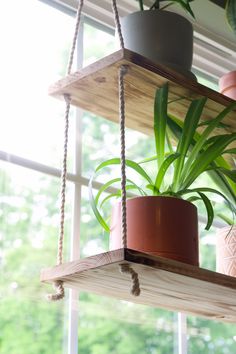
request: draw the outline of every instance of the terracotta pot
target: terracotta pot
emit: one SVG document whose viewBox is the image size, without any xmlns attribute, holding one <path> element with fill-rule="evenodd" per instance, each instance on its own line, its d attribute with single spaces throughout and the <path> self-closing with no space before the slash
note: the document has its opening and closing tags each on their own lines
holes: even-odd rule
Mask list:
<svg viewBox="0 0 236 354">
<path fill-rule="evenodd" d="M 191 23 L 184 17 L 175 13 L 167 11 L 155 10 L 151 11 L 147 10 L 133 13 L 121 18 L 121 26 L 124 39 L 125 48 L 142 55 L 158 64 L 163 64 L 172 68 L 179 73 L 192 79 L 196 80 L 195 75 L 191 73 L 192 60 L 193 54 L 193 28 Z"/>
<path fill-rule="evenodd" d="M 127 247 L 136 250 L 168 258 L 198 266 L 199 265 L 198 250 L 198 231 L 197 208 L 189 202 L 180 199 L 169 197 L 158 197 L 148 196 L 146 197 L 139 197 L 127 200 Z M 110 250 L 122 248 L 121 229 L 121 203 L 114 204 L 112 215 L 110 241 Z"/>
<path fill-rule="evenodd" d="M 236 100 L 236 71 L 232 71 L 222 76 L 219 81 L 219 89 L 221 93 L 235 100 Z"/>
<path fill-rule="evenodd" d="M 221 273 L 232 276 L 236 276 L 236 226 L 229 226 L 222 229 L 221 229 L 217 232 L 216 255 L 216 270 Z"/>
</svg>

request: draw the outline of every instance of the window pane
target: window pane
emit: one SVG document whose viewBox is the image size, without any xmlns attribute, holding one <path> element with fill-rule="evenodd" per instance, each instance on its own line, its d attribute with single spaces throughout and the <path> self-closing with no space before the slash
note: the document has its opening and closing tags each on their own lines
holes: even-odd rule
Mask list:
<svg viewBox="0 0 236 354">
<path fill-rule="evenodd" d="M 62 154 L 63 138 L 63 129 L 64 103 L 48 96 L 48 90 L 49 86 L 64 75 L 70 45 L 73 34 L 74 24 L 74 19 L 38 1 L 25 0 L 21 1 L 1 1 L 0 8 L 0 33 L 1 51 L 0 64 L 1 84 L 0 93 L 1 97 L 0 116 L 1 123 L 0 138 L 0 149 L 54 166 L 59 167 Z M 68 152 L 71 160 L 71 145 Z"/>
<path fill-rule="evenodd" d="M 82 293 L 80 297 L 79 337 L 79 353 L 84 354 L 101 354 L 105 353 L 120 354 L 135 354 L 139 353 L 148 354 L 169 354 L 174 353 L 174 330 L 173 313 L 145 306 L 94 295 L 86 293 Z"/>
<path fill-rule="evenodd" d="M 66 335 L 65 330 L 67 301 L 59 303 L 50 303 L 45 298 L 45 294 L 53 292 L 52 285 L 41 284 L 39 278 L 41 269 L 55 265 L 56 259 L 59 218 L 59 199 L 58 192 L 60 188 L 58 179 L 39 174 L 20 167 L 15 167 L 5 163 L 0 164 L 0 241 L 1 245 L 0 250 L 1 275 L 0 280 L 0 316 L 1 320 L 0 343 L 0 354 L 18 354 L 53 353 L 58 354 L 63 353 L 63 345 Z M 71 222 L 70 217 L 71 212 L 72 188 L 68 185 L 65 229 L 66 233 L 64 257 L 68 258 L 68 236 Z"/>
<path fill-rule="evenodd" d="M 110 54 L 116 50 L 117 46 L 115 41 L 114 36 L 111 35 L 101 30 L 97 29 L 92 26 L 88 24 L 84 24 L 84 66 L 86 66 L 105 56 Z"/>
<path fill-rule="evenodd" d="M 188 319 L 188 354 L 210 353 L 219 354 L 231 354 L 235 352 L 236 344 L 236 324 L 226 324 L 219 322 L 211 321 L 189 316 Z"/>
</svg>

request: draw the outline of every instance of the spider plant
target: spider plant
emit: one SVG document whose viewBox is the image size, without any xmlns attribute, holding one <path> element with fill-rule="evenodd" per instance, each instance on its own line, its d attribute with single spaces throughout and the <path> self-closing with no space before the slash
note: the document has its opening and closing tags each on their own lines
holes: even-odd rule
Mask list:
<svg viewBox="0 0 236 354">
<path fill-rule="evenodd" d="M 231 28 L 235 35 L 236 35 L 236 1 L 234 0 L 227 0 L 225 9 L 226 13 L 226 17 L 229 24 Z"/>
<path fill-rule="evenodd" d="M 153 1 L 152 5 L 148 8 L 151 10 L 159 9 L 163 10 L 167 8 L 172 5 L 177 4 L 179 5 L 188 13 L 195 19 L 194 14 L 189 4 L 189 3 L 193 1 L 194 0 L 173 0 L 169 2 L 169 3 L 162 6 L 161 7 L 161 2 L 165 1 L 166 2 L 165 0 L 155 0 L 157 1 Z M 139 7 L 141 11 L 144 11 L 144 0 L 137 0 L 139 3 Z"/>
<path fill-rule="evenodd" d="M 206 98 L 197 99 L 192 101 L 189 107 L 182 125 L 176 123 L 174 119 L 169 117 L 167 112 L 168 106 L 168 84 L 166 84 L 156 91 L 154 106 L 154 132 L 156 155 L 148 158 L 138 163 L 127 159 L 126 164 L 127 168 L 131 169 L 145 181 L 146 189 L 142 188 L 135 182 L 129 179 L 127 181 L 126 191 L 135 190 L 139 195 L 169 196 L 188 200 L 191 202 L 202 201 L 206 209 L 207 215 L 207 223 L 205 228 L 208 230 L 211 226 L 214 218 L 214 212 L 212 196 L 215 195 L 222 197 L 231 211 L 236 212 L 235 205 L 236 200 L 235 193 L 236 171 L 231 169 L 221 155 L 230 152 L 229 145 L 236 140 L 236 133 L 223 134 L 212 136 L 215 128 L 219 126 L 226 115 L 231 111 L 236 108 L 236 101 L 226 108 L 210 121 L 205 123 L 206 125 L 200 135 L 196 132 L 200 125 L 202 125 L 201 120 L 203 110 L 206 102 Z M 94 176 L 91 177 L 89 185 L 91 206 L 97 219 L 106 231 L 110 230 L 101 213 L 101 209 L 106 201 L 112 197 L 118 197 L 122 194 L 120 190 L 102 199 L 102 195 L 111 186 L 120 181 L 120 177 L 108 181 L 99 189 L 94 199 L 92 192 L 92 184 Z M 205 185 L 198 187 L 193 186 L 194 182 L 199 181 L 200 176 L 206 172 L 210 173 L 220 186 L 221 191 Z M 120 158 L 114 158 L 103 162 L 96 168 L 95 174 L 110 166 L 120 164 Z M 156 161 L 156 175 L 154 179 L 150 177 L 143 166 L 152 161 Z M 177 139 L 177 146 L 175 150 L 171 146 L 170 141 L 169 130 Z M 171 182 L 167 176 L 167 171 L 171 172 Z"/>
<path fill-rule="evenodd" d="M 232 205 L 236 205 L 236 199 L 235 166 L 235 164 L 232 170 L 232 167 L 223 156 L 219 156 L 212 164 L 213 168 L 208 170 L 208 173 L 215 184 L 220 191 L 231 201 Z M 183 122 L 175 117 L 168 116 L 168 128 L 171 135 L 174 140 L 178 140 L 181 134 L 183 126 Z M 227 224 L 232 226 L 235 222 L 235 214 L 230 207 L 231 217 L 228 216 L 221 211 L 220 212 L 216 211 L 216 216 L 223 220 Z M 198 142 L 202 135 L 196 132 L 192 141 L 192 148 Z M 232 148 L 224 151 L 224 153 L 236 155 L 236 148 Z M 210 121 L 206 121 L 199 124 L 199 126 L 209 125 Z M 227 124 L 219 123 L 218 127 L 227 128 Z M 233 108 L 234 104 L 229 107 L 229 112 Z M 219 205 L 220 209 L 222 209 L 222 205 Z M 231 159 L 231 164 L 233 161 Z"/>
</svg>

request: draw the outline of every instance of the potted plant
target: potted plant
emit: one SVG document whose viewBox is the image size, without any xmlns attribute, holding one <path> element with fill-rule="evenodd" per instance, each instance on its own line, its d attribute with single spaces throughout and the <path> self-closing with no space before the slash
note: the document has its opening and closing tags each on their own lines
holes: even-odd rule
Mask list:
<svg viewBox="0 0 236 354">
<path fill-rule="evenodd" d="M 181 15 L 166 10 L 173 4 L 177 4 L 184 8 L 194 19 L 194 15 L 189 3 L 194 0 L 173 0 L 169 3 L 162 6 L 163 0 L 158 0 L 154 1 L 148 10 L 144 9 L 144 0 L 137 0 L 139 3 L 140 11 L 133 13 L 121 18 L 121 26 L 124 39 L 125 48 L 142 55 L 156 63 L 163 64 L 188 77 L 195 79 L 195 76 L 191 73 L 191 69 L 193 52 L 193 30 L 191 22 Z"/>
<path fill-rule="evenodd" d="M 236 100 L 236 70 L 227 73 L 220 78 L 219 83 L 219 89 L 221 93 L 235 100 Z M 230 27 L 236 36 L 236 4 L 235 0 L 227 0 L 225 8 L 227 21 Z"/>
<path fill-rule="evenodd" d="M 220 211 L 217 211 L 217 206 L 214 205 L 215 215 L 225 222 L 228 226 L 218 229 L 216 233 L 216 271 L 231 276 L 236 276 L 236 234 L 235 215 L 226 214 L 225 205 L 223 204 L 219 204 Z M 213 164 L 218 168 L 208 171 L 208 172 L 220 191 L 228 197 L 234 207 L 236 203 L 236 193 L 235 164 L 232 168 L 232 158 L 231 161 L 231 166 L 221 155 Z M 177 119 L 172 117 L 172 119 L 169 118 L 169 126 L 175 138 L 178 139 L 179 133 L 183 127 L 183 123 Z M 236 154 L 236 148 L 231 148 L 224 151 L 229 154 Z M 227 179 L 225 175 L 221 173 L 221 168 L 224 167 L 226 174 L 231 174 L 231 179 Z M 196 133 L 192 143 L 195 145 L 200 138 L 200 135 Z M 209 122 L 205 122 L 206 125 Z"/>
<path fill-rule="evenodd" d="M 204 203 L 208 218 L 206 229 L 211 227 L 214 217 L 214 209 L 209 195 L 220 195 L 225 201 L 230 210 L 235 211 L 234 205 L 228 196 L 217 190 L 207 186 L 197 186 L 193 185 L 204 172 L 215 173 L 227 191 L 230 196 L 234 195 L 228 179 L 235 180 L 235 176 L 230 169 L 220 163 L 221 156 L 227 149 L 229 144 L 236 140 L 236 134 L 225 134 L 209 137 L 227 113 L 236 107 L 236 103 L 225 109 L 211 121 L 206 123 L 206 127 L 196 140 L 197 133 L 196 131 L 199 126 L 202 113 L 206 100 L 205 98 L 194 100 L 191 104 L 186 115 L 182 128 L 178 130 L 178 126 L 167 114 L 168 100 L 168 85 L 166 84 L 156 91 L 154 110 L 154 132 L 156 151 L 156 156 L 148 158 L 139 163 L 127 159 L 125 165 L 145 181 L 145 189 L 135 181 L 127 179 L 127 191 L 135 191 L 142 196 L 127 199 L 127 211 L 128 247 L 138 250 L 174 259 L 198 266 L 198 246 L 197 209 L 193 203 L 200 200 Z M 120 224 L 121 219 L 120 202 L 116 203 L 113 209 L 111 227 L 109 227 L 102 215 L 101 209 L 110 197 L 120 197 L 120 190 L 110 196 L 102 197 L 109 187 L 120 182 L 120 177 L 109 180 L 102 186 L 94 199 L 92 191 L 93 175 L 89 184 L 91 206 L 97 219 L 106 231 L 110 231 L 111 243 L 116 248 L 122 247 L 121 241 Z M 95 175 L 109 166 L 120 164 L 120 158 L 114 158 L 103 162 L 96 168 Z M 179 132 L 179 136 L 176 151 L 170 145 L 168 132 L 171 128 Z M 151 161 L 156 161 L 156 173 L 155 178 L 151 178 L 143 167 Z M 167 176 L 167 170 L 171 170 L 171 176 Z"/>
</svg>

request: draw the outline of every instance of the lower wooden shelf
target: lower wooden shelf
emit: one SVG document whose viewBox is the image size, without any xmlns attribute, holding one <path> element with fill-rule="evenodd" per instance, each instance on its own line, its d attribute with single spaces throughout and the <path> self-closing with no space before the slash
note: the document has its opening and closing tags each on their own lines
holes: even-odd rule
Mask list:
<svg viewBox="0 0 236 354">
<path fill-rule="evenodd" d="M 218 273 L 164 258 L 153 256 L 130 249 L 121 249 L 104 253 L 75 261 L 66 263 L 62 265 L 42 270 L 41 275 L 41 281 L 46 282 L 52 282 L 55 280 L 62 280 L 66 287 L 92 292 L 104 296 L 109 296 L 128 301 L 166 309 L 173 311 L 180 311 L 186 313 L 220 321 L 229 322 L 236 322 L 236 278 L 231 277 Z M 140 297 L 135 297 L 130 294 L 130 280 L 129 276 L 120 273 L 118 264 L 129 263 L 138 274 L 140 282 L 141 292 Z"/>
</svg>

